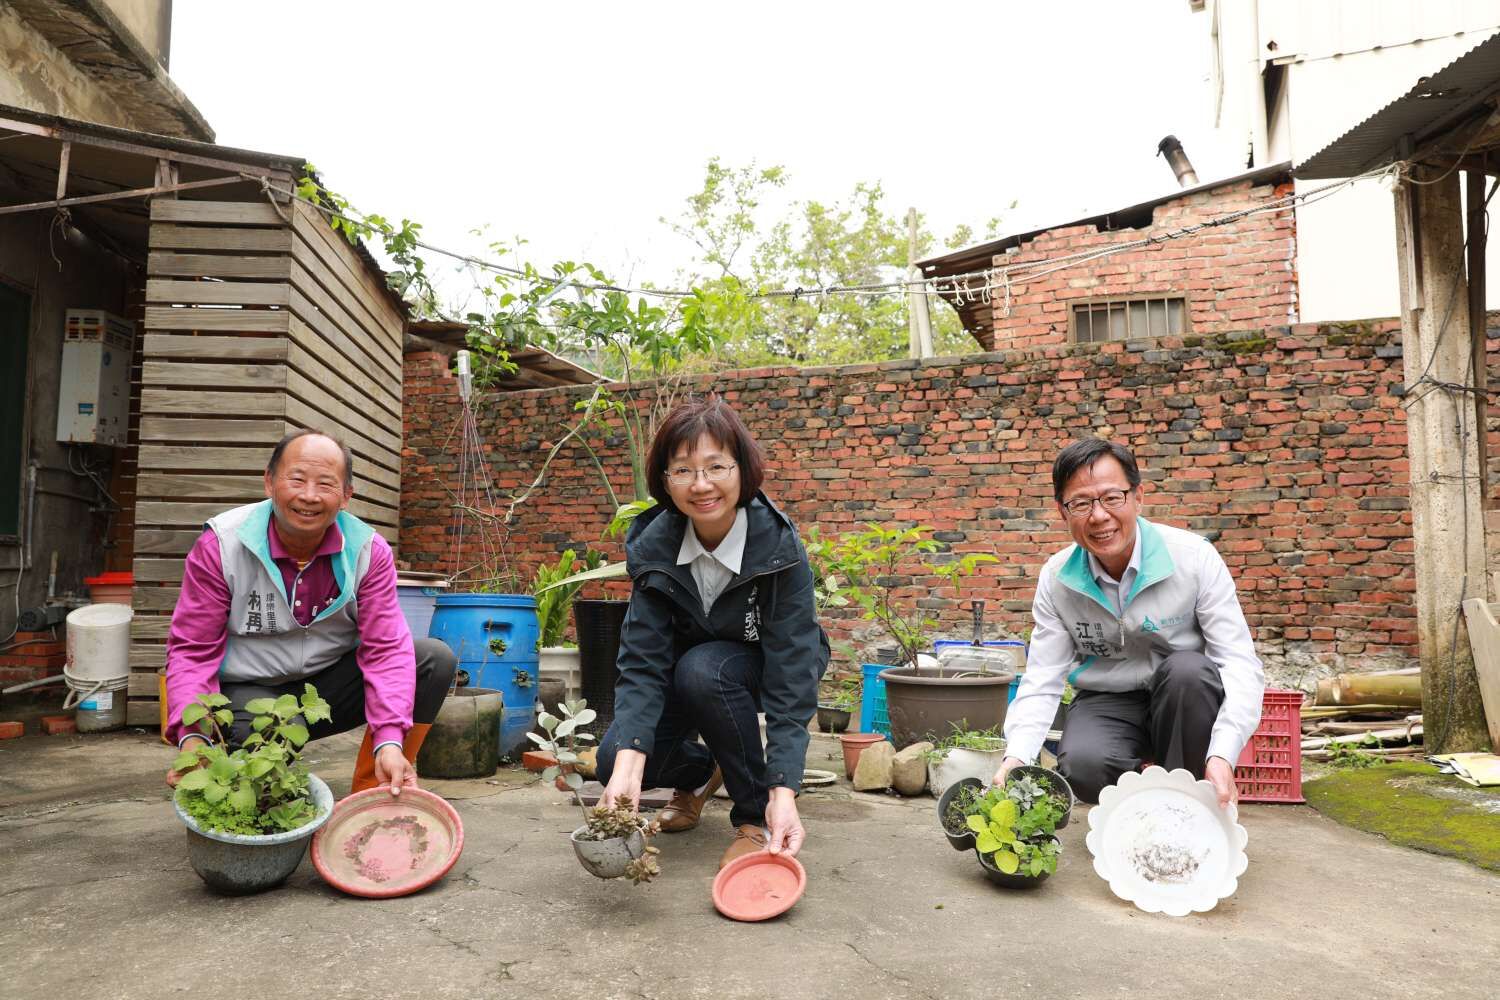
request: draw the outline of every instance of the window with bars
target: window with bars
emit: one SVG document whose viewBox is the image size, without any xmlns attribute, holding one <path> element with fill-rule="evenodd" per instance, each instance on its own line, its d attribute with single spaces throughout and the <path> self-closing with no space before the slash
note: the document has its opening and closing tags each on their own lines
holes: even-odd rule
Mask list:
<svg viewBox="0 0 1500 1000">
<path fill-rule="evenodd" d="M 1073 340 L 1079 343 L 1086 343 L 1180 335 L 1187 331 L 1188 323 L 1185 298 L 1179 297 L 1148 297 L 1144 298 L 1086 302 L 1072 307 Z"/>
</svg>

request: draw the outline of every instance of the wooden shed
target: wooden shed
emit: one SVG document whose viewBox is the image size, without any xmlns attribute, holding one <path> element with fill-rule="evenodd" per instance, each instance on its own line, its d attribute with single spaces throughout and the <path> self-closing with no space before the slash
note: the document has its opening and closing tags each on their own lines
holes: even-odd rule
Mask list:
<svg viewBox="0 0 1500 1000">
<path fill-rule="evenodd" d="M 118 548 L 128 547 L 134 579 L 129 723 L 153 724 L 158 716 L 158 672 L 164 665 L 169 619 L 179 591 L 184 557 L 209 517 L 232 506 L 265 499 L 262 475 L 271 447 L 289 430 L 313 426 L 341 437 L 354 453 L 355 498 L 349 508 L 397 546 L 399 518 L 404 308 L 368 252 L 334 231 L 318 208 L 288 196 L 305 165 L 300 161 L 0 109 L 0 127 L 14 136 L 0 150 L 8 158 L 57 164 L 58 198 L 37 203 L 38 210 L 64 208 L 87 217 L 128 253 L 144 258 L 132 396 L 130 444 L 117 455 Z M 69 199 L 68 163 L 94 153 L 88 188 L 103 189 Z M 142 172 L 155 183 L 139 185 Z"/>
</svg>

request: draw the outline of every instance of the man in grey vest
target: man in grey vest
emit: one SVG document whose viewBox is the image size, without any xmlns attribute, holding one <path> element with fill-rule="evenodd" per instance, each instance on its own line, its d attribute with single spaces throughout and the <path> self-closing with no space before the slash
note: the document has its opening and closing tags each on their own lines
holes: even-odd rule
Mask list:
<svg viewBox="0 0 1500 1000">
<path fill-rule="evenodd" d="M 186 559 L 182 590 L 172 618 L 167 649 L 168 737 L 182 747 L 204 738 L 180 723 L 182 709 L 201 693 L 220 691 L 230 699 L 235 718 L 230 738 L 237 743 L 249 735 L 252 716 L 243 709 L 251 699 L 300 693 L 311 682 L 331 707 L 331 719 L 309 726 L 312 740 L 366 725 L 351 791 L 386 785 L 393 795 L 416 784 L 415 756 L 451 684 L 457 660 L 442 641 L 423 638 L 414 642 L 397 602 L 395 562 L 388 541 L 346 509 L 353 494 L 352 457 L 346 445 L 319 431 L 301 430 L 288 434 L 272 451 L 264 476 L 267 500 L 227 511 L 211 519 Z"/>
<path fill-rule="evenodd" d="M 1141 477 L 1134 457 L 1125 447 L 1098 438 L 1067 445 L 1055 459 L 1052 478 L 1056 505 L 1075 542 L 1044 564 L 1035 593 L 1027 668 L 1004 723 L 1008 754 L 994 780 L 1002 784 L 1009 769 L 1036 758 L 1067 682 L 1076 688 L 1058 754 L 1059 769 L 1082 800 L 1097 803 L 1099 791 L 1149 760 L 1168 769 L 1184 768 L 1214 784 L 1221 807 L 1235 800 L 1234 765 L 1260 720 L 1264 675 L 1228 569 L 1213 546 L 1198 535 L 1141 518 Z"/>
</svg>

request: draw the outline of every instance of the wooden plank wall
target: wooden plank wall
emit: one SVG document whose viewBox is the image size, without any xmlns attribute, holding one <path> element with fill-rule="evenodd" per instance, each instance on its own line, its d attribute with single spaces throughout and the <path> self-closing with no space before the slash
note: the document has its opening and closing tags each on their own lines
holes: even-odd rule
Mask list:
<svg viewBox="0 0 1500 1000">
<path fill-rule="evenodd" d="M 355 456 L 355 498 L 349 507 L 396 546 L 398 532 L 402 315 L 383 292 L 382 281 L 314 211 L 300 204 L 274 207 L 267 202 L 208 202 L 157 198 L 152 203 L 141 376 L 138 476 L 136 484 L 130 724 L 151 725 L 159 713 L 156 673 L 164 664 L 168 624 L 182 578 L 183 558 L 209 517 L 233 506 L 264 499 L 262 474 L 272 446 L 291 428 L 315 427 L 345 438 Z"/>
</svg>

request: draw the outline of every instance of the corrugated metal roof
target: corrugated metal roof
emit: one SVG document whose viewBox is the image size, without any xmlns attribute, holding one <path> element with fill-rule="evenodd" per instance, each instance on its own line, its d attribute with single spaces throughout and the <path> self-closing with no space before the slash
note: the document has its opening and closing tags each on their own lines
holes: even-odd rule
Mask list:
<svg viewBox="0 0 1500 1000">
<path fill-rule="evenodd" d="M 1500 92 L 1500 34 L 1493 35 L 1431 76 L 1420 78 L 1406 94 L 1395 100 L 1298 165 L 1293 172 L 1298 179 L 1322 179 L 1352 177 L 1408 157 L 1411 150 L 1420 150 L 1458 127 L 1489 115 L 1493 109 L 1486 104 Z"/>
</svg>

